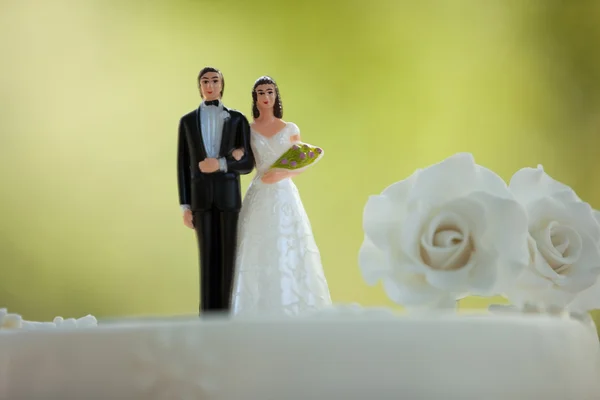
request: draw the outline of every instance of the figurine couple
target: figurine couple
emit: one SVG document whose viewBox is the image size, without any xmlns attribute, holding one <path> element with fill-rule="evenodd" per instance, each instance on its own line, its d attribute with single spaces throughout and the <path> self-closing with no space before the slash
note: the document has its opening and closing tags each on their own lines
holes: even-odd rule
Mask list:
<svg viewBox="0 0 600 400">
<path fill-rule="evenodd" d="M 255 82 L 252 92 L 252 111 L 254 120 L 251 126 L 241 112 L 223 106 L 222 99 L 225 84 L 223 75 L 217 68 L 205 67 L 200 72 L 197 79 L 202 101 L 199 107 L 181 118 L 179 125 L 178 154 L 178 176 L 179 198 L 183 211 L 184 224 L 196 232 L 200 262 L 200 313 L 219 312 L 296 315 L 330 305 L 331 300 L 318 249 L 313 236 L 311 225 L 303 206 L 297 188 L 290 178 L 299 172 L 269 168 L 285 151 L 300 141 L 300 132 L 295 123 L 282 121 L 283 109 L 278 87 L 274 80 L 264 75 Z M 249 174 L 255 167 L 256 173 L 243 200 L 241 196 L 240 174 Z"/>
</svg>

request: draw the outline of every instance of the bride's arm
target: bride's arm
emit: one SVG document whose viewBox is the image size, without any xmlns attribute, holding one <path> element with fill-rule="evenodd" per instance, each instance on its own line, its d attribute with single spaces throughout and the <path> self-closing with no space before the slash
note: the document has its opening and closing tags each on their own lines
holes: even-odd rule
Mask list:
<svg viewBox="0 0 600 400">
<path fill-rule="evenodd" d="M 270 184 L 276 183 L 286 178 L 290 178 L 298 175 L 304 171 L 302 170 L 298 171 L 276 170 L 272 170 L 274 171 L 269 171 L 261 178 L 262 182 Z M 300 142 L 300 134 L 298 133 L 290 136 L 290 142 L 293 144 Z"/>
<path fill-rule="evenodd" d="M 277 170 L 272 170 L 265 173 L 261 180 L 263 182 L 269 184 L 273 184 L 278 182 L 284 179 L 293 177 L 301 173 L 303 171 L 297 171 Z"/>
</svg>

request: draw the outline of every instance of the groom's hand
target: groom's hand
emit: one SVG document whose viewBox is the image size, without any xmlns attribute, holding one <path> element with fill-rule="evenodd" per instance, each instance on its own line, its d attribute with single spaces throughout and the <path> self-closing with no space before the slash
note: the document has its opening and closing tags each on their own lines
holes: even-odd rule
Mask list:
<svg viewBox="0 0 600 400">
<path fill-rule="evenodd" d="M 193 215 L 191 210 L 188 209 L 184 211 L 183 218 L 184 225 L 191 229 L 194 229 L 193 219 Z"/>
<path fill-rule="evenodd" d="M 199 168 L 201 172 L 206 173 L 211 173 L 216 171 L 219 170 L 219 163 L 217 159 L 215 158 L 207 158 L 200 162 L 199 163 Z"/>
</svg>

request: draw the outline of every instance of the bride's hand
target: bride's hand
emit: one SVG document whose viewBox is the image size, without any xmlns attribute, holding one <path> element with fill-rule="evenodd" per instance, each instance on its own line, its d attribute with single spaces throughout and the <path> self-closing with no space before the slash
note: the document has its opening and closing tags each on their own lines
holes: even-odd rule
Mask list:
<svg viewBox="0 0 600 400">
<path fill-rule="evenodd" d="M 232 157 L 237 161 L 238 161 L 242 158 L 244 154 L 244 150 L 240 148 L 239 149 L 235 149 L 232 153 Z"/>
<path fill-rule="evenodd" d="M 279 170 L 272 170 L 267 172 L 266 172 L 261 179 L 262 183 L 272 184 L 277 182 L 289 176 L 288 172 Z"/>
</svg>

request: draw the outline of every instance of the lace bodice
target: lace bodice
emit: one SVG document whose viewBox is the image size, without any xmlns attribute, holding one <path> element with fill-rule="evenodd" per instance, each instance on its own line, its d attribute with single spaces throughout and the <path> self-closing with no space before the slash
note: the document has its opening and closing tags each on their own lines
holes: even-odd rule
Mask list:
<svg viewBox="0 0 600 400">
<path fill-rule="evenodd" d="M 291 137 L 299 133 L 299 129 L 297 125 L 291 122 L 286 122 L 286 125 L 278 132 L 274 135 L 268 138 L 262 135 L 252 128 L 251 129 L 251 146 L 256 162 L 257 175 L 261 175 L 265 173 L 274 162 L 286 151 L 291 147 Z"/>
</svg>

